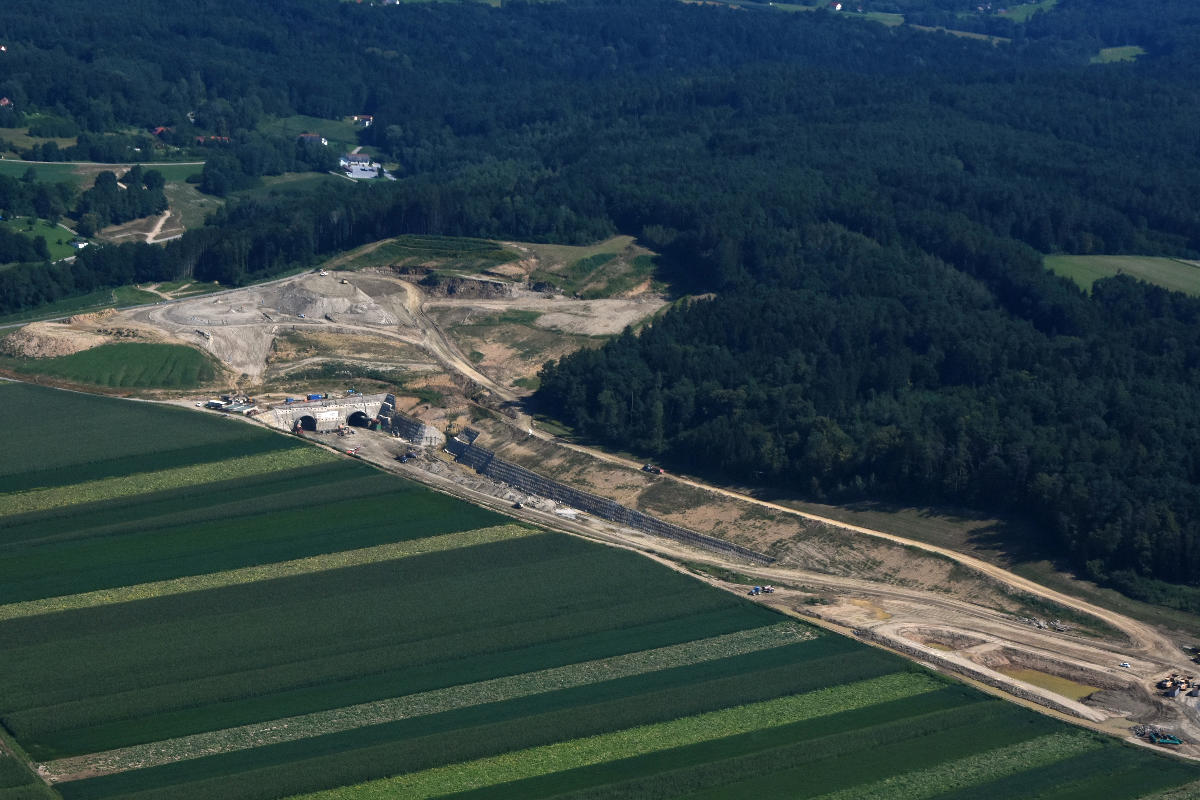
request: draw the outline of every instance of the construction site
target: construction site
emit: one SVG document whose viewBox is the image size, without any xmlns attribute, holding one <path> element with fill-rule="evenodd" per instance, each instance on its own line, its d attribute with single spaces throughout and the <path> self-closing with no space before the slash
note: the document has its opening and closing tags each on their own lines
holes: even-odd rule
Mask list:
<svg viewBox="0 0 1200 800">
<path fill-rule="evenodd" d="M 617 296 L 586 299 L 533 287 L 549 266 L 531 249 L 514 251 L 514 264 L 431 288 L 423 273 L 386 265 L 340 271 L 337 266 L 250 287 L 54 323 L 36 323 L 22 340 L 30 347 L 56 353 L 53 343 L 69 340 L 91 347 L 114 336 L 189 344 L 214 356 L 224 366 L 229 387 L 223 396 L 197 395 L 169 400 L 202 413 L 224 413 L 291 433 L 527 522 L 628 548 L 758 602 L 896 652 L 1016 700 L 1136 742 L 1200 758 L 1200 710 L 1181 636 L 1015 574 L 1007 565 L 871 525 L 856 524 L 664 471 L 661 467 L 562 439 L 531 419 L 521 403 L 541 363 L 650 319 L 669 299 L 640 285 Z M 1164 674 L 1174 683 L 1159 689 Z"/>
</svg>

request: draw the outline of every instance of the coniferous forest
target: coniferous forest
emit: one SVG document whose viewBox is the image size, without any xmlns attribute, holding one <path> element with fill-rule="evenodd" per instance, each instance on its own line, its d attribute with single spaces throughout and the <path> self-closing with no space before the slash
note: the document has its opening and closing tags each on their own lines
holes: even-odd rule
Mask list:
<svg viewBox="0 0 1200 800">
<path fill-rule="evenodd" d="M 200 188 L 221 194 L 270 171 L 323 164 L 258 130 L 270 116 L 374 114 L 360 141 L 396 163 L 399 181 L 232 202 L 203 227 L 161 247 L 131 244 L 86 249 L 73 263 L 26 262 L 0 271 L 0 314 L 125 282 L 189 277 L 235 284 L 270 276 L 364 242 L 404 232 L 582 243 L 622 231 L 661 253 L 660 275 L 680 291 L 709 298 L 683 303 L 645 329 L 546 366 L 535 403 L 585 436 L 717 477 L 832 501 L 879 499 L 955 504 L 1031 517 L 1051 547 L 1088 575 L 1144 598 L 1200 611 L 1200 487 L 1200 301 L 1119 276 L 1097 282 L 1089 295 L 1043 268 L 1044 253 L 1129 253 L 1200 259 L 1200 69 L 1194 57 L 1200 18 L 1191 0 L 1162 0 L 1151 7 L 1094 0 L 1066 0 L 1024 22 L 965 14 L 975 3 L 895 1 L 880 9 L 1004 38 L 996 42 L 876 23 L 823 9 L 800 13 L 652 0 L 375 6 L 319 0 L 45 2 L 7 0 L 0 22 L 0 93 L 13 101 L 0 123 L 55 119 L 98 153 L 132 131 L 168 126 L 179 136 L 228 136 L 229 146 L 207 163 Z M 1145 53 L 1132 63 L 1091 63 L 1102 48 L 1137 45 Z M 27 205 L 54 192 L 12 180 L 0 190 Z M 128 214 L 99 183 L 89 213 Z M 140 202 L 157 203 L 158 179 L 146 172 Z"/>
</svg>

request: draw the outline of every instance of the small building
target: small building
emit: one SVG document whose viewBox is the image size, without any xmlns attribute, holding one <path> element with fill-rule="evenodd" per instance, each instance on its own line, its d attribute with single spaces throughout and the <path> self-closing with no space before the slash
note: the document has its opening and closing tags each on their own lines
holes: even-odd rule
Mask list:
<svg viewBox="0 0 1200 800">
<path fill-rule="evenodd" d="M 363 114 L 358 114 L 351 117 L 352 121 L 362 128 L 370 127 L 373 123 L 373 115 Z"/>
<path fill-rule="evenodd" d="M 6 96 L 0 98 L 0 108 L 12 108 L 13 104 L 12 100 Z"/>
<path fill-rule="evenodd" d="M 172 127 L 166 126 L 157 126 L 151 130 L 152 135 L 156 137 L 161 137 L 174 131 Z"/>
<path fill-rule="evenodd" d="M 303 144 L 319 144 L 322 146 L 328 146 L 328 141 L 326 138 L 314 133 L 303 133 L 298 136 L 298 141 Z"/>
<path fill-rule="evenodd" d="M 76 239 L 71 241 L 70 244 L 71 247 L 76 250 L 81 250 L 87 247 L 90 243 L 86 241 Z"/>
</svg>

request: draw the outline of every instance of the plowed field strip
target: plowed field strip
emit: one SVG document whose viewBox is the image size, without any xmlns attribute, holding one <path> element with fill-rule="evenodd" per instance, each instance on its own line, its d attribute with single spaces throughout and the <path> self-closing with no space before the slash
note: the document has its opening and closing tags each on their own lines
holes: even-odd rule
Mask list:
<svg viewBox="0 0 1200 800">
<path fill-rule="evenodd" d="M 58 597 L 21 602 L 0 606 L 0 622 L 23 617 L 102 606 L 246 584 L 380 562 L 537 535 L 542 532 L 518 525 L 502 525 L 310 557 L 219 572 Z"/>
<path fill-rule="evenodd" d="M 294 740 L 482 704 L 515 699 L 547 691 L 553 691 L 766 650 L 815 638 L 813 629 L 791 622 L 784 623 L 670 646 L 463 685 L 267 722 L 53 761 L 45 765 L 51 780 L 62 782 L 78 777 L 91 777 Z"/>
<path fill-rule="evenodd" d="M 411 773 L 406 775 L 326 791 L 296 796 L 312 800 L 390 800 L 397 797 L 417 800 L 514 781 L 726 737 L 848 711 L 940 689 L 944 685 L 916 673 L 894 673 L 885 676 L 808 693 L 658 723 Z"/>
<path fill-rule="evenodd" d="M 143 494 L 216 481 L 222 481 L 330 462 L 337 457 L 313 447 L 263 453 L 208 463 L 102 479 L 69 485 L 0 494 L 0 516 L 7 516 Z"/>
</svg>

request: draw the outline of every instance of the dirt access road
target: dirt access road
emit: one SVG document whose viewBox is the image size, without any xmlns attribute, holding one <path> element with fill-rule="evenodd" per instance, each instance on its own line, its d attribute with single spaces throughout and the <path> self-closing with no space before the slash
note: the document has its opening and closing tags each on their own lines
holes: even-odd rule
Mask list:
<svg viewBox="0 0 1200 800">
<path fill-rule="evenodd" d="M 1129 637 L 1132 652 L 1169 663 L 1179 660 L 1180 650 L 1168 638 L 1149 625 L 1069 595 L 1048 588 L 988 562 L 950 549 L 802 511 L 678 475 L 663 475 L 665 479 L 801 519 L 817 522 L 850 532 L 888 541 L 945 557 L 1014 588 L 1096 617 Z M 633 469 L 641 469 L 640 463 L 596 449 L 565 442 L 535 427 L 531 430 L 534 436 L 596 459 Z"/>
</svg>

